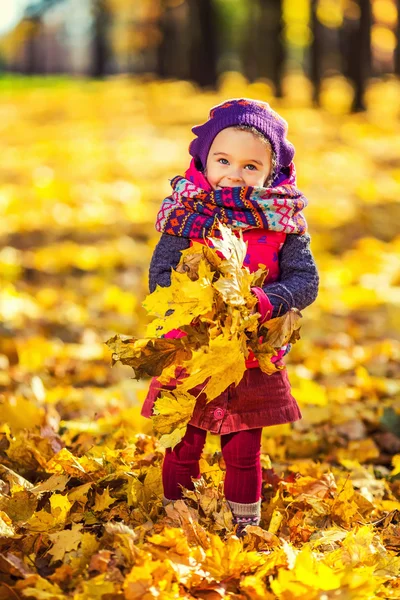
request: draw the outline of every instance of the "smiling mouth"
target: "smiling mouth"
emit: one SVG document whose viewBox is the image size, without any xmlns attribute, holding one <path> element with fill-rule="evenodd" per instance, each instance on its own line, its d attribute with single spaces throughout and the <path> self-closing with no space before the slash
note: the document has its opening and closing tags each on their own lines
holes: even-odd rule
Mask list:
<svg viewBox="0 0 400 600">
<path fill-rule="evenodd" d="M 242 187 L 238 184 L 237 186 L 233 185 L 227 186 L 223 186 L 217 185 L 217 190 L 218 188 L 221 189 L 236 187 Z"/>
</svg>

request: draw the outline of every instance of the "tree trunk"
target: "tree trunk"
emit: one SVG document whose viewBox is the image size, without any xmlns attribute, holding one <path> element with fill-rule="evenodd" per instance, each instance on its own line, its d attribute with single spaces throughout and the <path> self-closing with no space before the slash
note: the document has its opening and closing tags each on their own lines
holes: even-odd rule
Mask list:
<svg viewBox="0 0 400 600">
<path fill-rule="evenodd" d="M 317 17 L 317 10 L 318 0 L 311 0 L 311 24 L 313 39 L 310 48 L 310 77 L 313 84 L 313 101 L 316 106 L 319 106 L 320 101 L 321 79 L 323 74 L 322 71 L 323 37 L 322 32 L 322 26 Z"/>
<path fill-rule="evenodd" d="M 190 46 L 191 33 L 191 29 L 188 16 L 188 7 L 185 2 L 175 7 L 168 4 L 164 7 L 162 2 L 162 11 L 159 25 L 162 37 L 157 53 L 157 73 L 160 77 L 165 78 L 187 79 L 189 76 L 189 67 L 188 54 Z"/>
<path fill-rule="evenodd" d="M 269 57 L 271 78 L 275 88 L 275 93 L 277 97 L 282 97 L 282 80 L 284 68 L 285 56 L 285 50 L 283 40 L 282 0 L 261 0 L 261 23 L 263 26 L 260 32 L 261 36 L 265 38 L 265 54 L 260 55 L 265 58 Z M 266 76 L 263 63 L 260 68 L 260 76 Z"/>
<path fill-rule="evenodd" d="M 397 0 L 396 5 L 397 3 L 397 24 L 396 31 L 397 45 L 395 51 L 395 62 L 394 69 L 395 73 L 399 78 L 400 76 L 400 0 Z"/>
<path fill-rule="evenodd" d="M 42 66 L 40 58 L 40 50 L 41 38 L 40 34 L 41 24 L 41 18 L 38 16 L 29 19 L 33 24 L 34 26 L 30 32 L 27 40 L 26 41 L 25 50 L 26 60 L 24 60 L 24 67 L 23 72 L 27 75 L 34 75 L 42 72 Z"/>
<path fill-rule="evenodd" d="M 110 19 L 110 17 L 105 0 L 93 0 L 93 11 L 94 17 L 92 55 L 92 76 L 96 78 L 101 78 L 105 76 L 107 72 L 107 65 L 110 54 L 107 38 L 108 27 Z"/>
<path fill-rule="evenodd" d="M 365 110 L 364 95 L 367 80 L 371 73 L 371 50 L 370 46 L 371 28 L 371 23 L 372 19 L 371 14 L 370 0 L 357 0 L 360 11 L 360 15 L 359 19 L 347 19 L 343 28 L 343 37 L 342 54 L 344 66 L 344 74 L 350 79 L 354 86 L 355 90 L 355 95 L 352 108 L 352 112 L 356 112 Z"/>
<path fill-rule="evenodd" d="M 217 80 L 217 50 L 216 27 L 217 16 L 213 0 L 189 0 L 189 26 L 191 29 L 191 46 L 189 54 L 189 63 L 190 79 L 202 87 L 215 87 Z"/>
<path fill-rule="evenodd" d="M 245 74 L 251 82 L 260 77 L 271 80 L 275 88 L 276 97 L 282 97 L 282 80 L 285 58 L 285 51 L 282 37 L 283 33 L 282 18 L 282 0 L 252 0 L 247 35 L 247 42 L 245 46 Z"/>
</svg>

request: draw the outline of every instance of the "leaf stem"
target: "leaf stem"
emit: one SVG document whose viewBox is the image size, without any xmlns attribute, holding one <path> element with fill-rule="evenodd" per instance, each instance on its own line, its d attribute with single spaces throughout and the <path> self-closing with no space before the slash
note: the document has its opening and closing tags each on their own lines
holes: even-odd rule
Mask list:
<svg viewBox="0 0 400 600">
<path fill-rule="evenodd" d="M 12 588 L 5 583 L 4 582 L 0 582 L 0 585 L 2 585 L 11 591 L 17 600 L 20 600 L 20 596 L 16 594 Z"/>
</svg>

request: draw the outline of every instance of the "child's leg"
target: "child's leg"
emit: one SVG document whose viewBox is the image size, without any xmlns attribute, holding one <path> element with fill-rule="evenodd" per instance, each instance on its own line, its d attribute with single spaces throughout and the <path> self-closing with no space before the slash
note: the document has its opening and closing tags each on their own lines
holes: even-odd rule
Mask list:
<svg viewBox="0 0 400 600">
<path fill-rule="evenodd" d="M 262 427 L 233 433 L 221 436 L 221 447 L 226 467 L 226 473 L 224 485 L 225 495 L 237 523 L 245 525 L 249 524 L 258 525 L 260 521 L 262 476 L 261 469 L 261 443 Z"/>
<path fill-rule="evenodd" d="M 186 432 L 180 443 L 176 445 L 174 449 L 168 448 L 164 458 L 162 473 L 163 486 L 165 499 L 172 500 L 176 500 L 182 497 L 181 485 L 188 489 L 195 489 L 191 478 L 197 478 L 200 476 L 199 461 L 206 439 L 207 431 L 193 426 L 189 424 Z"/>
</svg>

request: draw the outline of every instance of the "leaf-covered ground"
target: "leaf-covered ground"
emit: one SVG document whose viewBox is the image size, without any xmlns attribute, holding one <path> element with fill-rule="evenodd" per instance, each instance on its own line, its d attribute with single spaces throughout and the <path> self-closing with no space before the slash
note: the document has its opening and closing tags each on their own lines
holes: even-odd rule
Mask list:
<svg viewBox="0 0 400 600">
<path fill-rule="evenodd" d="M 264 429 L 262 522 L 242 542 L 233 535 L 230 513 L 223 497 L 224 466 L 217 437 L 209 436 L 202 464 L 203 478 L 185 501 L 163 509 L 160 473 L 163 451 L 152 434 L 150 422 L 139 416 L 148 382 L 132 380 L 133 370 L 118 364 L 111 368 L 111 353 L 104 342 L 115 334 L 143 337 L 147 323 L 141 303 L 147 293 L 147 273 L 151 254 L 158 238 L 153 222 L 159 203 L 169 190 L 168 178 L 185 170 L 191 126 L 203 120 L 210 106 L 232 95 L 269 99 L 268 87 L 226 76 L 218 93 L 199 93 L 187 83 L 133 82 L 123 79 L 100 82 L 0 83 L 0 204 L 2 216 L 0 223 L 0 600 L 21 598 L 60 599 L 218 598 L 305 600 L 400 598 L 400 236 L 400 131 L 397 82 L 376 85 L 368 90 L 368 113 L 350 116 L 338 114 L 347 101 L 348 88 L 338 85 L 325 98 L 326 110 L 311 109 L 304 95 L 271 102 L 289 122 L 289 138 L 295 145 L 299 185 L 309 199 L 307 215 L 321 278 L 320 298 L 303 313 L 302 338 L 287 357 L 289 374 L 304 417 L 299 423 Z M 387 108 L 384 120 L 376 102 L 383 99 Z"/>
</svg>

